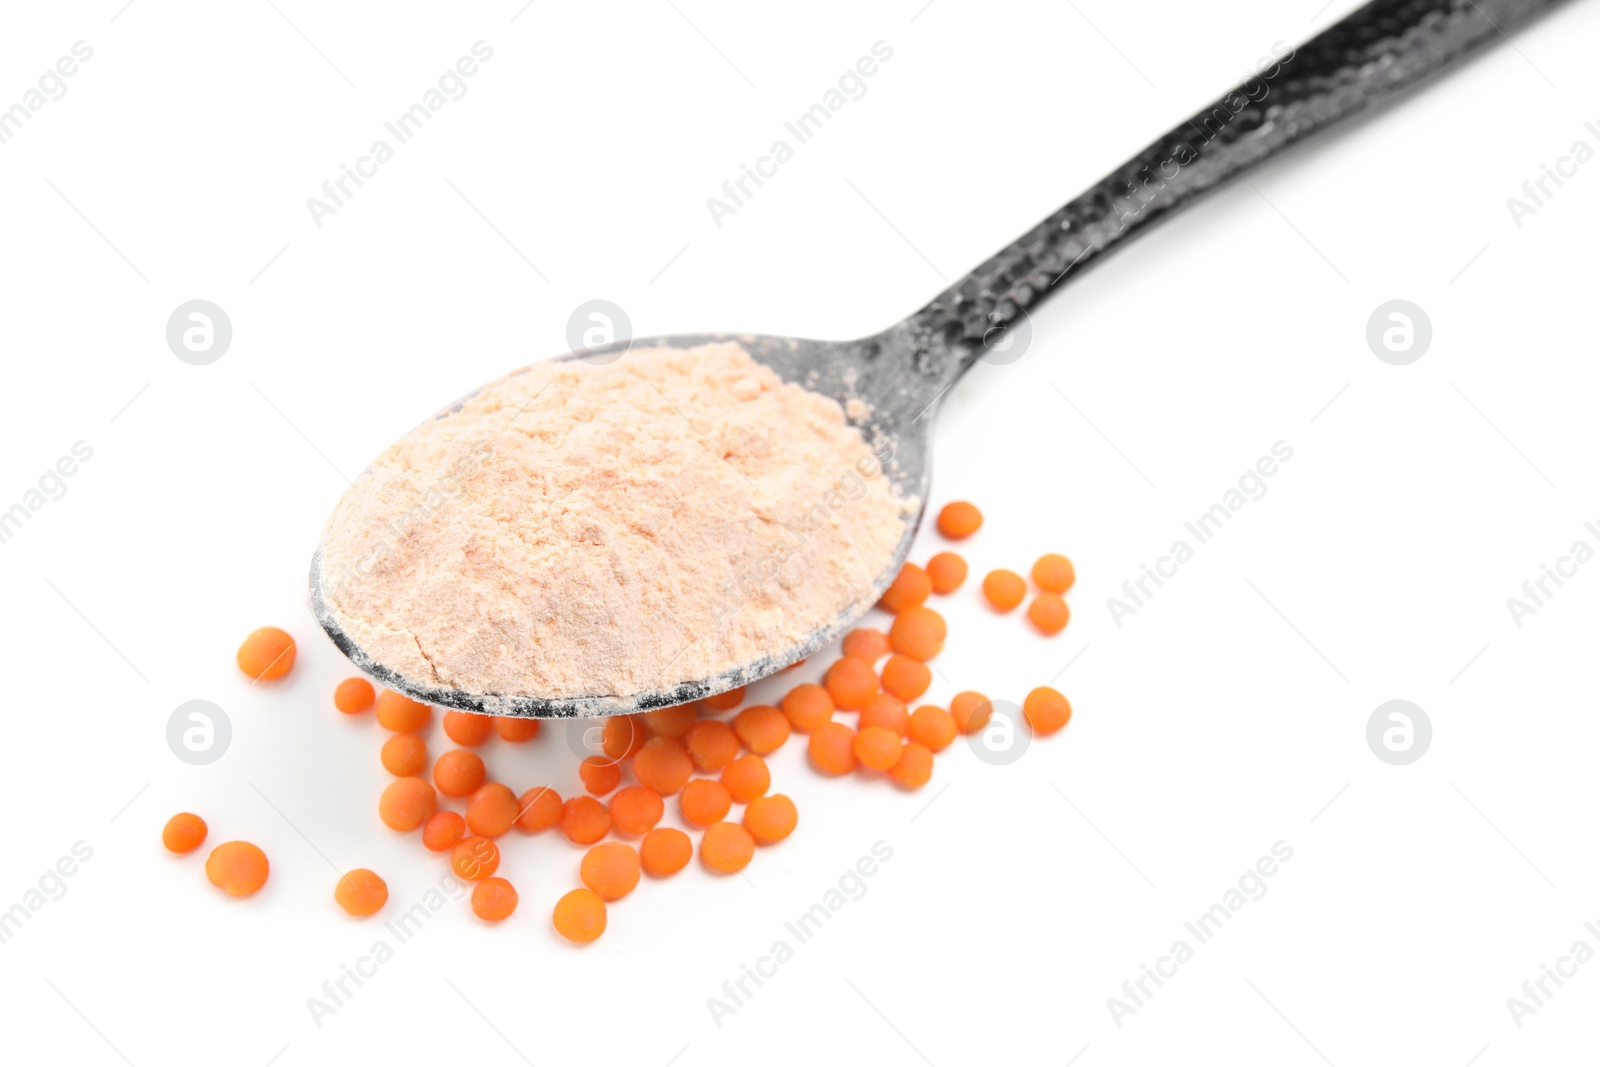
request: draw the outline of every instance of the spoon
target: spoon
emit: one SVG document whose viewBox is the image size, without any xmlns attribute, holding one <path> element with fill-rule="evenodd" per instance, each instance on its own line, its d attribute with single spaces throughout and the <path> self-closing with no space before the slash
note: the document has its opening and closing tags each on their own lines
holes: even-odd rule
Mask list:
<svg viewBox="0 0 1600 1067">
<path fill-rule="evenodd" d="M 978 359 L 1005 363 L 1019 356 L 1027 309 L 1129 238 L 1248 168 L 1337 122 L 1388 100 L 1527 20 L 1557 0 L 1376 0 L 1292 51 L 1263 60 L 1258 73 L 1210 107 L 1165 134 L 908 318 L 873 337 L 840 342 L 753 335 L 695 334 L 623 341 L 558 357 L 605 364 L 634 347 L 686 348 L 732 340 L 784 379 L 858 410 L 850 401 L 865 401 L 866 413 L 850 419 L 868 442 L 893 441 L 895 461 L 884 469 L 902 498 L 928 499 L 930 419 L 943 395 Z M 320 546 L 311 563 L 310 590 L 313 612 L 334 643 L 356 666 L 383 685 L 426 703 L 464 711 L 527 717 L 601 716 L 639 711 L 687 702 L 747 684 L 811 655 L 833 641 L 871 608 L 902 568 L 921 516 L 907 525 L 889 564 L 855 603 L 793 644 L 716 675 L 655 691 L 572 698 L 474 693 L 419 683 L 372 659 L 341 627 L 322 595 Z"/>
</svg>

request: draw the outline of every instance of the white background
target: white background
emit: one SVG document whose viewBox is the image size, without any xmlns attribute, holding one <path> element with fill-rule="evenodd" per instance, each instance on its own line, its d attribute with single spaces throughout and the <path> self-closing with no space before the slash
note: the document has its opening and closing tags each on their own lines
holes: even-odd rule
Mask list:
<svg viewBox="0 0 1600 1067">
<path fill-rule="evenodd" d="M 1056 1063 L 1493 1064 L 1572 1062 L 1590 1047 L 1600 964 L 1586 965 L 1519 1029 L 1505 1003 L 1600 920 L 1593 645 L 1600 567 L 1590 564 L 1518 628 L 1505 603 L 1598 520 L 1593 251 L 1600 163 L 1587 165 L 1518 229 L 1505 202 L 1600 119 L 1600 5 L 1574 1 L 1399 107 L 1276 161 L 1090 271 L 1033 315 L 1033 345 L 1014 366 L 979 366 L 946 401 L 936 432 L 935 504 L 966 496 L 984 507 L 988 525 L 964 550 L 976 574 L 1064 550 L 1079 564 L 1072 626 L 1052 640 L 980 607 L 974 584 L 942 603 L 952 629 L 932 697 L 971 687 L 1013 699 L 1055 676 L 1077 709 L 1070 728 L 999 769 L 955 745 L 921 794 L 815 776 L 796 740 L 771 761 L 802 815 L 796 835 L 729 880 L 693 869 L 614 904 L 604 939 L 580 950 L 551 932 L 549 908 L 576 881 L 580 850 L 550 835 L 503 842 L 522 908 L 492 929 L 455 901 L 320 1028 L 305 1003 L 383 933 L 334 908 L 334 869 L 369 865 L 389 879 L 392 914 L 420 898 L 444 864 L 376 821 L 381 730 L 334 713 L 329 694 L 348 670 L 308 617 L 302 589 L 319 526 L 351 474 L 440 404 L 515 366 L 563 351 L 567 315 L 595 296 L 622 304 L 639 333 L 723 330 L 849 338 L 894 322 L 1156 135 L 1232 87 L 1275 40 L 1299 41 L 1355 5 L 1231 0 L 1169 5 L 956 0 L 749 5 L 710 0 L 469 4 L 108 1 L 7 7 L 0 39 L 0 105 L 9 106 L 78 39 L 95 55 L 0 153 L 5 375 L 0 507 L 11 506 L 79 439 L 93 456 L 0 552 L 0 630 L 9 677 L 0 909 L 14 905 L 79 840 L 94 854 L 0 951 L 0 1053 L 8 1062 L 312 1064 L 367 1060 L 497 1063 Z M 895 50 L 868 87 L 720 229 L 704 203 L 880 39 Z M 319 230 L 304 205 L 481 38 L 495 54 L 430 124 Z M 1141 611 L 1115 626 L 1105 604 L 1280 439 L 1295 456 Z M 880 839 L 894 859 L 743 1008 L 715 1026 L 706 1005 Z M 1294 858 L 1139 1011 L 1115 1024 L 1106 1005 L 1280 839 Z M 158 844 L 165 817 L 186 808 L 272 857 L 266 890 L 234 902 Z M 167 751 L 167 715 L 194 697 L 224 706 L 235 734 L 223 760 L 196 769 Z M 235 339 L 212 366 L 179 363 L 163 339 L 168 314 L 194 297 L 227 309 Z M 1435 738 L 1421 761 L 1393 768 L 1367 750 L 1367 717 L 1394 697 L 1426 708 Z M 1380 363 L 1363 338 L 1372 309 L 1400 297 L 1426 309 L 1435 338 L 1412 366 Z M 300 662 L 284 684 L 249 687 L 231 662 L 242 635 L 271 622 L 300 639 Z M 541 748 L 494 750 L 491 771 L 515 786 L 572 769 L 555 735 Z"/>
</svg>

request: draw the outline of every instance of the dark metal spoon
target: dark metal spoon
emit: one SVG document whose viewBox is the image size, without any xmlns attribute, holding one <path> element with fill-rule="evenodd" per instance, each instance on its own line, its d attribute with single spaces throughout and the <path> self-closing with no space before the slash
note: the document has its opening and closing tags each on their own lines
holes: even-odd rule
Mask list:
<svg viewBox="0 0 1600 1067">
<path fill-rule="evenodd" d="M 868 440 L 894 441 L 894 463 L 887 473 L 901 494 L 927 500 L 930 416 L 946 391 L 979 358 L 1002 361 L 1026 310 L 1120 244 L 1231 178 L 1310 135 L 1389 100 L 1530 19 L 1559 0 L 1377 0 L 1272 63 L 1211 106 L 1165 134 L 905 320 L 872 337 L 844 342 L 743 335 L 699 334 L 633 340 L 633 347 L 687 347 L 733 339 L 784 379 L 841 401 L 865 400 L 871 413 L 853 420 Z M 710 678 L 692 680 L 658 691 L 569 698 L 536 694 L 479 694 L 419 683 L 375 661 L 346 635 L 323 597 L 320 548 L 312 560 L 310 584 L 313 612 L 336 645 L 362 670 L 384 685 L 436 706 L 505 715 L 556 717 L 612 715 L 681 703 L 746 684 L 810 655 L 834 640 L 875 603 L 906 559 L 917 524 L 910 523 L 890 563 L 857 602 L 795 644 Z M 627 342 L 559 357 L 600 362 L 627 349 Z"/>
</svg>

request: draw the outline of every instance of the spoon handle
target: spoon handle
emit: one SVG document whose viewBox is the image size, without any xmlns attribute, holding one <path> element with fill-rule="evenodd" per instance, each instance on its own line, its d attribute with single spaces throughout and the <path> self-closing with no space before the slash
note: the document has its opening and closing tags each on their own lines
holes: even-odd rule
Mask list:
<svg viewBox="0 0 1600 1067">
<path fill-rule="evenodd" d="M 1558 0 L 1375 0 L 1293 50 L 1276 43 L 1273 57 L 1263 59 L 1255 76 L 1158 139 L 948 289 L 905 322 L 919 363 L 953 352 L 959 364 L 947 370 L 958 372 L 1002 337 L 1007 327 L 1025 310 L 1123 242 L 1237 174 L 1336 122 L 1389 99 L 1497 38 Z"/>
</svg>

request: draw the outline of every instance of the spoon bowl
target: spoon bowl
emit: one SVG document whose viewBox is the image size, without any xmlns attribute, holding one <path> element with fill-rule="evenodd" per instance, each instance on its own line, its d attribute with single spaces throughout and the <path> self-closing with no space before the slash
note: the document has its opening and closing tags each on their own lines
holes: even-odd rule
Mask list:
<svg viewBox="0 0 1600 1067">
<path fill-rule="evenodd" d="M 572 352 L 554 359 L 603 366 L 624 358 L 631 349 L 689 349 L 720 342 L 737 342 L 753 360 L 774 370 L 784 380 L 837 401 L 883 463 L 883 472 L 900 499 L 918 501 L 916 513 L 909 516 L 889 564 L 830 622 L 807 633 L 801 640 L 710 677 L 657 690 L 602 696 L 556 697 L 531 694 L 481 694 L 435 685 L 408 677 L 373 657 L 350 636 L 329 604 L 322 584 L 322 548 L 313 555 L 310 573 L 310 603 L 314 616 L 332 641 L 353 664 L 380 684 L 423 702 L 452 709 L 490 714 L 547 718 L 604 716 L 641 711 L 683 703 L 748 684 L 811 655 L 835 640 L 872 607 L 894 579 L 907 556 L 918 527 L 929 484 L 928 435 L 934 409 L 944 391 L 946 374 L 915 370 L 907 346 L 897 345 L 891 333 L 853 342 L 833 342 L 758 335 L 690 334 L 638 339 Z M 439 413 L 436 418 L 454 413 L 475 391 Z"/>
</svg>

